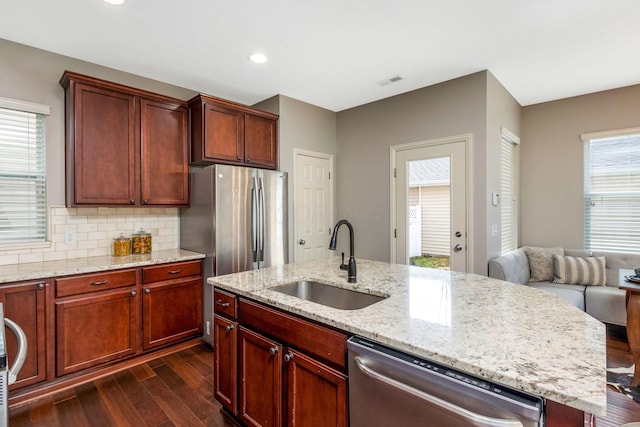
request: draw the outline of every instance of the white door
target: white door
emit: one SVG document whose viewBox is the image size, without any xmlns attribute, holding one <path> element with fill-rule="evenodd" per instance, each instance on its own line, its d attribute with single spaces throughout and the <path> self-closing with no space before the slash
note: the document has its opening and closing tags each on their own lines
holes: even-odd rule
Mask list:
<svg viewBox="0 0 640 427">
<path fill-rule="evenodd" d="M 438 207 L 439 212 L 430 212 L 428 202 L 422 205 L 423 219 L 439 215 L 439 222 L 432 236 L 420 236 L 434 239 L 434 245 L 444 245 L 445 252 L 437 255 L 449 258 L 448 265 L 451 270 L 465 272 L 467 263 L 466 241 L 467 237 L 467 215 L 466 140 L 459 139 L 437 143 L 429 143 L 429 141 L 392 147 L 392 156 L 395 155 L 395 184 L 394 189 L 395 201 L 392 205 L 392 219 L 396 223 L 392 227 L 392 256 L 395 254 L 395 263 L 409 264 L 409 243 L 411 237 L 409 233 L 409 186 L 413 185 L 449 187 L 449 208 L 442 213 L 442 207 Z M 431 224 L 423 224 L 421 232 L 428 233 Z M 418 174 L 414 172 L 410 178 L 410 169 L 424 171 Z"/>
<path fill-rule="evenodd" d="M 295 262 L 327 258 L 333 254 L 328 250 L 331 229 L 333 222 L 333 188 L 331 178 L 333 163 L 333 156 L 325 154 L 299 150 L 295 150 L 294 155 L 295 170 L 294 183 L 294 232 Z"/>
</svg>

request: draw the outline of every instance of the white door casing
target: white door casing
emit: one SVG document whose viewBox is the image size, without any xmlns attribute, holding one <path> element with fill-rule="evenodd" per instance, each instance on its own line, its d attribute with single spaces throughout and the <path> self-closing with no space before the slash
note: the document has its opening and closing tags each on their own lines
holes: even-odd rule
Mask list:
<svg viewBox="0 0 640 427">
<path fill-rule="evenodd" d="M 327 258 L 333 254 L 328 250 L 331 228 L 334 222 L 333 213 L 333 155 L 297 149 L 294 149 L 294 199 L 293 203 L 294 237 L 294 262 Z"/>
<path fill-rule="evenodd" d="M 450 225 L 450 267 L 452 271 L 466 271 L 468 265 L 472 265 L 471 254 L 467 249 L 470 245 L 471 236 L 469 224 L 468 198 L 471 191 L 471 183 L 467 178 L 471 173 L 467 159 L 471 157 L 471 135 L 463 135 L 446 138 L 391 146 L 391 168 L 390 172 L 391 186 L 391 199 L 390 203 L 391 217 L 390 237 L 391 245 L 390 252 L 392 262 L 407 264 L 409 249 L 407 214 L 408 202 L 408 162 L 419 160 L 446 157 L 450 157 L 450 190 L 451 194 Z"/>
</svg>

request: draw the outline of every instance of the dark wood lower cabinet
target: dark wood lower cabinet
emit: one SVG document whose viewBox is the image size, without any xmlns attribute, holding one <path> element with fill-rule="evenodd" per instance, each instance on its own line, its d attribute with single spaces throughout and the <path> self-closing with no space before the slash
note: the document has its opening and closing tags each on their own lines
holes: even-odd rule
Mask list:
<svg viewBox="0 0 640 427">
<path fill-rule="evenodd" d="M 116 291 L 100 292 L 80 297 L 56 301 L 56 370 L 58 376 L 67 374 L 98 365 L 107 362 L 136 354 L 137 349 L 139 297 L 135 287 Z"/>
<path fill-rule="evenodd" d="M 335 427 L 348 426 L 348 402 L 346 364 L 346 335 L 340 332 L 261 304 L 246 300 L 216 289 L 215 294 L 228 310 L 214 314 L 214 353 L 215 397 L 222 404 L 224 411 L 242 425 L 254 427 L 307 426 L 328 426 Z M 237 304 L 238 311 L 230 309 Z"/>
<path fill-rule="evenodd" d="M 239 347 L 239 371 L 240 375 L 239 384 L 239 419 L 248 426 L 277 427 L 282 425 L 282 345 L 241 326 L 238 337 Z"/>
<path fill-rule="evenodd" d="M 347 376 L 295 350 L 287 350 L 284 356 L 287 382 L 287 408 L 288 420 L 287 425 L 293 427 L 302 427 L 306 426 L 323 427 L 348 426 L 348 405 Z"/>
<path fill-rule="evenodd" d="M 202 279 L 199 275 L 197 278 L 166 281 L 143 286 L 143 349 L 147 350 L 163 346 L 191 337 L 202 334 L 203 315 L 202 310 L 202 298 L 203 288 Z"/>
<path fill-rule="evenodd" d="M 16 382 L 9 387 L 9 391 L 40 382 L 47 379 L 46 362 L 46 352 L 45 306 L 46 294 L 50 288 L 50 283 L 46 281 L 32 281 L 13 284 L 0 285 L 0 302 L 2 303 L 5 317 L 12 320 L 22 329 L 26 336 L 28 349 L 25 362 L 19 374 Z M 6 332 L 6 349 L 9 363 L 13 363 L 17 350 L 17 341 L 13 334 Z"/>
<path fill-rule="evenodd" d="M 214 353 L 214 390 L 216 399 L 220 402 L 225 409 L 234 415 L 237 415 L 237 348 L 238 326 L 237 322 L 226 319 L 216 314 L 214 317 L 214 327 L 213 331 L 215 352 Z"/>
</svg>

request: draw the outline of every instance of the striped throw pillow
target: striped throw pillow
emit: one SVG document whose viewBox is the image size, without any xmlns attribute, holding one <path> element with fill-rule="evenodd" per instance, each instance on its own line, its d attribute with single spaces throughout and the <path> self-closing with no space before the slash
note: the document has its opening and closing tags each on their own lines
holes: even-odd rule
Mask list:
<svg viewBox="0 0 640 427">
<path fill-rule="evenodd" d="M 602 286 L 606 284 L 606 257 L 589 257 L 585 258 L 568 256 L 553 255 L 554 278 L 553 283 L 568 284 Z"/>
</svg>

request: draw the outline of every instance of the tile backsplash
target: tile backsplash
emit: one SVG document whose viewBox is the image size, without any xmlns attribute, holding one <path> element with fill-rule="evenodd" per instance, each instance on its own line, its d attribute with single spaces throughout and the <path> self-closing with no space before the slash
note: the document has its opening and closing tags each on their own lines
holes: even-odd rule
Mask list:
<svg viewBox="0 0 640 427">
<path fill-rule="evenodd" d="M 28 245 L 23 248 L 19 247 L 0 249 L 0 265 L 61 260 L 75 258 L 111 255 L 113 239 L 122 233 L 127 237 L 141 228 L 152 234 L 152 251 L 179 248 L 179 208 L 69 208 L 58 206 L 51 206 L 49 212 L 49 245 Z"/>
</svg>

